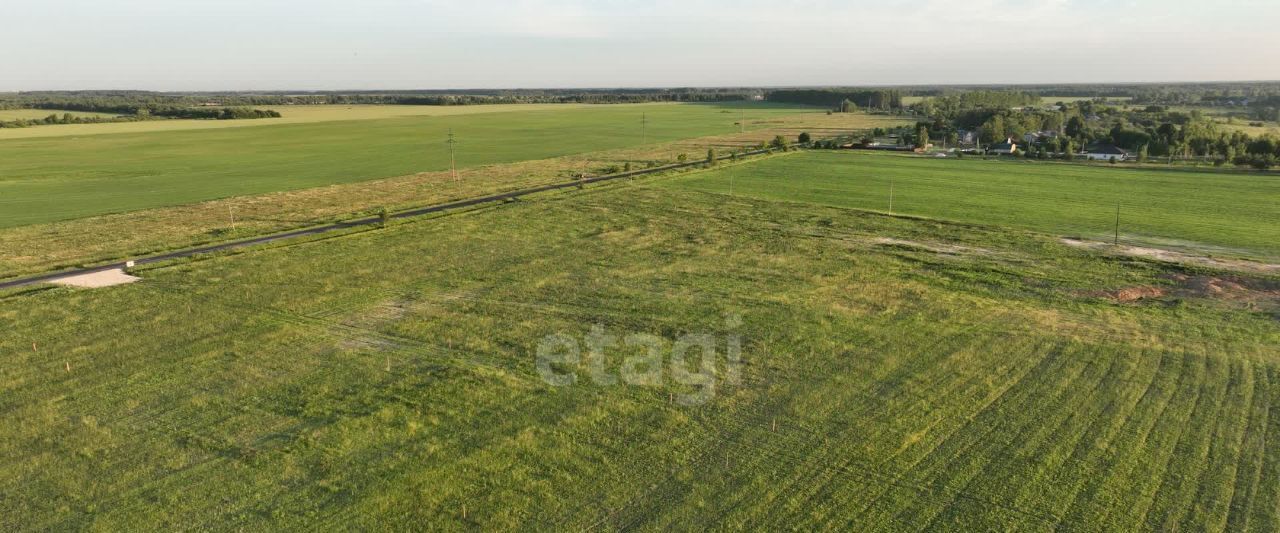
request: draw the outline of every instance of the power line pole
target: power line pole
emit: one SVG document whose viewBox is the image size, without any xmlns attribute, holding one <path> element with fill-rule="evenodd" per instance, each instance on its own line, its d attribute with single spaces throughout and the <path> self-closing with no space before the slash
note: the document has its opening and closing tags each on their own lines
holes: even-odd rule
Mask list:
<svg viewBox="0 0 1280 533">
<path fill-rule="evenodd" d="M 647 113 L 642 113 L 642 144 L 647 144 Z"/>
<path fill-rule="evenodd" d="M 1121 206 L 1120 202 L 1117 202 L 1116 211 L 1114 240 L 1113 244 L 1118 246 L 1119 231 L 1120 219 L 1120 212 Z"/>
<path fill-rule="evenodd" d="M 740 108 L 741 115 L 740 122 L 740 133 L 745 133 L 745 108 Z"/>
<path fill-rule="evenodd" d="M 456 140 L 451 127 L 449 130 L 447 143 L 449 147 L 450 159 L 450 165 L 452 177 L 454 181 L 458 181 L 458 177 L 456 169 L 455 148 Z"/>
<path fill-rule="evenodd" d="M 893 213 L 894 186 L 894 182 L 892 177 L 890 177 L 889 202 L 889 207 L 888 212 L 891 217 Z"/>
</svg>

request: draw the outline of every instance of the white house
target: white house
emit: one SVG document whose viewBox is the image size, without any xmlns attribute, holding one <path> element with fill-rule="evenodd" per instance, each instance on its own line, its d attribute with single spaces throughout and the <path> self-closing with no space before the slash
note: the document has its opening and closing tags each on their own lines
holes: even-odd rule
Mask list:
<svg viewBox="0 0 1280 533">
<path fill-rule="evenodd" d="M 1100 143 L 1088 146 L 1085 150 L 1086 158 L 1090 160 L 1097 160 L 1108 161 L 1112 159 L 1119 161 L 1123 161 L 1128 157 L 1129 153 L 1125 150 L 1110 144 Z"/>
</svg>

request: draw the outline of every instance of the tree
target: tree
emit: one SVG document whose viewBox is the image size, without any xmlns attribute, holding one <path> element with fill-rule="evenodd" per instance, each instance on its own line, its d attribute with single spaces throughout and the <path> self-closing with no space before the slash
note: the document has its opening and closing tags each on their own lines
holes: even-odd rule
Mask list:
<svg viewBox="0 0 1280 533">
<path fill-rule="evenodd" d="M 688 154 L 681 153 L 677 155 L 677 161 L 681 163 L 686 162 L 688 158 Z"/>
<path fill-rule="evenodd" d="M 787 147 L 787 142 L 785 138 L 781 135 L 777 135 L 770 144 L 770 147 L 776 149 L 783 151 L 786 151 Z"/>
<path fill-rule="evenodd" d="M 1063 151 L 1063 159 L 1067 161 L 1072 161 L 1075 157 L 1075 145 L 1074 140 L 1068 139 L 1065 144 Z"/>
<path fill-rule="evenodd" d="M 385 227 L 390 220 L 390 214 L 387 208 L 383 207 L 378 212 L 379 225 Z"/>
<path fill-rule="evenodd" d="M 714 148 L 709 148 L 707 152 L 706 161 L 707 165 L 712 166 L 716 165 L 717 161 L 717 157 L 716 152 Z"/>
<path fill-rule="evenodd" d="M 840 112 L 845 113 L 849 113 L 856 109 L 857 105 L 848 99 L 844 99 L 839 108 Z"/>
<path fill-rule="evenodd" d="M 929 142 L 929 135 L 927 127 L 923 125 L 920 125 L 917 131 L 917 147 L 923 149 L 927 149 Z"/>
<path fill-rule="evenodd" d="M 989 119 L 982 127 L 982 133 L 981 138 L 984 143 L 992 143 L 1003 142 L 1006 138 L 1006 128 L 1003 116 L 997 114 Z"/>
<path fill-rule="evenodd" d="M 1065 129 L 1065 134 L 1074 139 L 1078 139 L 1082 137 L 1086 128 L 1085 122 L 1078 116 L 1072 116 L 1067 122 Z"/>
<path fill-rule="evenodd" d="M 799 143 L 803 145 L 808 145 L 811 141 L 811 135 L 807 132 L 803 132 L 799 134 L 798 139 Z"/>
<path fill-rule="evenodd" d="M 1138 155 L 1138 163 L 1147 163 L 1149 154 L 1148 149 L 1148 145 L 1145 144 L 1141 146 Z"/>
</svg>

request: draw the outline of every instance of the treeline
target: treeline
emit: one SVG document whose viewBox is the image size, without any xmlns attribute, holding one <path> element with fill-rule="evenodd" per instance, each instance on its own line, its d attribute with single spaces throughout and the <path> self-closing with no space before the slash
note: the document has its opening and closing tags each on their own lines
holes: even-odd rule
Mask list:
<svg viewBox="0 0 1280 533">
<path fill-rule="evenodd" d="M 469 105 L 535 103 L 630 103 L 653 102 L 707 102 L 752 99 L 762 92 L 746 89 L 716 89 L 684 88 L 680 89 L 614 89 L 421 91 L 300 92 L 296 93 L 276 92 L 252 93 L 222 92 L 196 93 L 160 93 L 144 91 L 110 91 L 32 92 L 0 94 L 0 109 L 15 108 L 63 109 L 128 114 L 132 114 L 143 108 L 149 109 L 152 115 L 175 116 L 189 112 L 190 108 L 207 107 L 230 108 L 260 106 L 317 105 Z"/>
<path fill-rule="evenodd" d="M 862 109 L 879 110 L 903 110 L 903 92 L 897 89 L 854 90 L 834 89 L 787 89 L 770 91 L 765 95 L 766 100 L 773 102 L 818 106 L 849 113 L 854 105 Z"/>
<path fill-rule="evenodd" d="M 983 111 L 994 112 L 1000 110 L 1041 105 L 1041 95 L 1019 91 L 1004 91 L 982 90 L 936 97 L 927 99 L 912 107 L 919 113 L 928 116 L 941 116 L 951 119 L 959 118 L 968 113 L 971 121 L 973 116 L 983 114 Z"/>
<path fill-rule="evenodd" d="M 1031 152 L 1054 154 L 1072 154 L 1092 144 L 1107 143 L 1129 150 L 1142 160 L 1152 156 L 1184 159 L 1201 158 L 1220 164 L 1246 165 L 1262 169 L 1274 167 L 1280 160 L 1280 140 L 1271 135 L 1252 137 L 1244 132 L 1224 127 L 1196 110 L 1188 112 L 1173 111 L 1164 106 L 1117 107 L 1098 102 L 1084 101 L 1049 107 L 999 108 L 982 107 L 978 102 L 989 101 L 987 96 L 956 100 L 969 103 L 956 109 L 936 106 L 929 118 L 917 124 L 929 138 L 955 144 L 966 134 L 976 133 L 980 142 L 989 145 L 1011 138 Z"/>
<path fill-rule="evenodd" d="M 160 108 L 158 112 L 143 106 L 130 114 L 121 114 L 113 117 L 76 115 L 69 113 L 51 114 L 43 118 L 0 121 L 0 128 L 22 128 L 46 125 L 89 124 L 144 121 L 158 118 L 169 119 L 185 118 L 190 119 L 232 120 L 239 119 L 280 118 L 281 114 L 273 110 L 262 110 L 242 107 L 230 108 L 168 109 Z M 104 112 L 96 109 L 69 109 L 73 111 Z"/>
<path fill-rule="evenodd" d="M 73 115 L 69 113 L 65 113 L 61 115 L 55 114 L 51 114 L 43 118 L 31 119 L 17 119 L 5 121 L 0 121 L 0 128 L 23 128 L 44 125 L 69 124 L 88 124 L 114 122 L 119 121 L 116 117 L 83 116 Z"/>
</svg>

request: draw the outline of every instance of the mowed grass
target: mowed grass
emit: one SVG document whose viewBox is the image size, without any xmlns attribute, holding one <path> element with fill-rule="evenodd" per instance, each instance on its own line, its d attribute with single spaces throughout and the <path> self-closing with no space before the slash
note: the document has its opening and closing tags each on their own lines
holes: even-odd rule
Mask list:
<svg viewBox="0 0 1280 533">
<path fill-rule="evenodd" d="M 558 110 L 543 105 L 524 112 L 511 107 L 505 112 L 323 122 L 275 126 L 0 140 L 0 227 L 10 227 L 246 195 L 354 182 L 448 168 L 450 156 L 446 140 L 450 129 L 456 134 L 456 161 L 464 167 L 537 159 L 738 131 L 739 108 L 746 108 L 748 127 L 763 128 L 772 117 L 821 112 L 815 109 L 762 104 L 730 103 L 722 104 L 692 104 L 569 106 Z M 642 135 L 641 116 L 647 116 L 647 127 Z"/>
<path fill-rule="evenodd" d="M 1270 258 L 1280 257 L 1280 175 L 1121 168 L 1040 162 L 961 160 L 844 152 L 809 152 L 695 175 L 669 182 L 674 187 L 733 194 L 882 211 L 889 211 L 891 187 L 894 213 L 1014 227 L 1107 241 L 1114 239 L 1117 204 L 1120 209 L 1120 238 L 1123 243 L 1192 248 L 1211 252 Z"/>
<path fill-rule="evenodd" d="M 1097 257 L 1062 246 L 1052 236 L 889 217 L 854 210 L 652 186 L 642 181 L 532 199 L 353 236 L 149 270 L 141 283 L 96 291 L 52 290 L 2 298 L 0 428 L 0 529 L 368 529 L 437 528 L 981 530 L 1274 530 L 1280 527 L 1280 451 L 1280 316 L 1225 300 L 1189 297 L 1119 305 L 1095 294 L 1135 286 L 1171 286 L 1170 272 L 1154 264 Z M 587 361 L 556 368 L 581 377 L 573 386 L 549 386 L 535 370 L 535 347 L 549 334 L 582 339 L 596 327 L 609 335 L 653 334 L 665 348 L 687 333 L 711 334 L 717 354 L 710 401 L 684 406 L 678 399 L 696 389 L 676 383 L 665 359 L 658 385 L 595 384 Z M 730 382 L 724 354 L 732 335 L 740 336 L 743 364 L 739 382 Z M 616 377 L 621 358 L 643 355 L 642 346 L 604 349 L 601 369 Z"/>
</svg>

